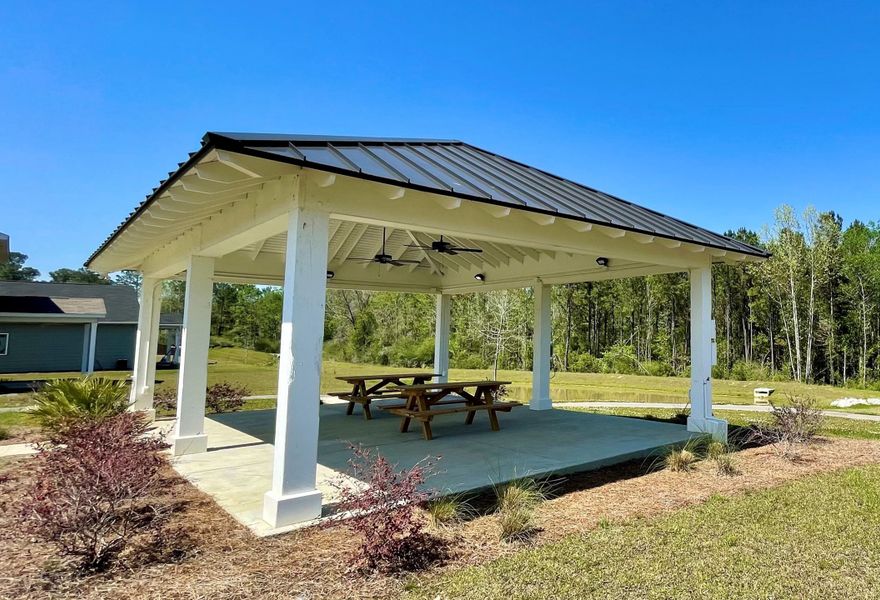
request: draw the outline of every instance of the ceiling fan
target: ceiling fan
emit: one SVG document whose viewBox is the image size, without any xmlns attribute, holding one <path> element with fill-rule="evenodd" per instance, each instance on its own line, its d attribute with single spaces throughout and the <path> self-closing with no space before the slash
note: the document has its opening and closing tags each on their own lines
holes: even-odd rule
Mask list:
<svg viewBox="0 0 880 600">
<path fill-rule="evenodd" d="M 382 231 L 382 246 L 381 251 L 371 258 L 353 258 L 347 259 L 348 261 L 357 262 L 377 263 L 378 264 L 394 266 L 417 265 L 421 265 L 421 260 L 395 259 L 389 254 L 387 254 L 385 249 L 386 237 L 385 227 Z"/>
<path fill-rule="evenodd" d="M 464 252 L 473 253 L 481 253 L 483 249 L 457 246 L 448 241 L 444 241 L 442 234 L 438 241 L 432 241 L 430 245 L 414 244 L 407 245 L 408 247 L 434 251 L 445 254 L 454 255 Z"/>
</svg>

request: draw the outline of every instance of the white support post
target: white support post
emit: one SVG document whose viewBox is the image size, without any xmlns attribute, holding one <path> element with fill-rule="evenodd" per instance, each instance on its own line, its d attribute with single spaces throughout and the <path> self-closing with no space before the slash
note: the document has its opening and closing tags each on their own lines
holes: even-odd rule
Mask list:
<svg viewBox="0 0 880 600">
<path fill-rule="evenodd" d="M 311 201 L 307 194 L 304 181 L 299 179 L 295 200 L 289 216 L 285 268 L 272 488 L 264 496 L 263 519 L 274 528 L 315 519 L 321 515 L 322 495 L 316 488 L 317 457 L 320 413 L 319 408 L 329 232 L 329 215 L 324 207 Z"/>
<path fill-rule="evenodd" d="M 444 382 L 448 381 L 449 371 L 449 345 L 451 318 L 451 296 L 444 294 L 438 294 L 436 300 L 435 343 L 433 368 L 436 375 L 435 382 Z"/>
<path fill-rule="evenodd" d="M 90 331 L 90 323 L 85 323 L 83 331 L 83 339 L 81 355 L 81 374 L 87 374 L 88 370 L 88 357 L 89 353 Z"/>
<path fill-rule="evenodd" d="M 136 339 L 130 401 L 132 410 L 146 412 L 151 420 L 154 418 L 153 399 L 155 376 L 156 350 L 159 330 L 158 323 L 161 306 L 161 281 L 154 278 L 143 277 L 140 293 L 140 303 Z"/>
<path fill-rule="evenodd" d="M 204 432 L 204 422 L 207 379 L 207 369 L 212 303 L 214 258 L 191 255 L 188 263 L 184 307 L 182 354 L 179 376 L 177 400 L 177 417 L 173 439 L 173 451 L 176 456 L 207 451 L 207 437 Z"/>
<path fill-rule="evenodd" d="M 83 346 L 81 366 L 81 373 L 89 375 L 94 373 L 97 329 L 97 322 L 93 321 L 84 324 L 84 331 Z"/>
<path fill-rule="evenodd" d="M 727 421 L 713 417 L 712 409 L 712 391 L 711 372 L 714 361 L 715 330 L 712 318 L 712 294 L 711 267 L 708 266 L 690 270 L 691 318 L 691 332 L 690 336 L 691 348 L 691 385 L 690 392 L 691 412 L 687 424 L 688 431 L 711 434 L 713 438 L 727 442 Z"/>
<path fill-rule="evenodd" d="M 544 284 L 541 280 L 537 280 L 533 287 L 534 305 L 534 326 L 532 380 L 532 394 L 529 406 L 530 410 L 547 410 L 552 408 L 552 402 L 550 396 L 551 331 L 551 286 Z"/>
</svg>

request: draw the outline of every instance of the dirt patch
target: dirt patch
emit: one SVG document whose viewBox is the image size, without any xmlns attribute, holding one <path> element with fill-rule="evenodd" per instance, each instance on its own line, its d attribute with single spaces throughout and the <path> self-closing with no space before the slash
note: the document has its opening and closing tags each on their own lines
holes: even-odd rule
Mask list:
<svg viewBox="0 0 880 600">
<path fill-rule="evenodd" d="M 101 598 L 201 598 L 224 599 L 257 598 L 391 598 L 400 596 L 408 578 L 379 577 L 363 578 L 347 572 L 345 556 L 355 545 L 351 532 L 344 526 L 305 530 L 269 539 L 258 539 L 187 482 L 169 472 L 164 495 L 179 506 L 171 524 L 174 534 L 158 558 L 133 551 L 114 572 L 83 578 L 73 577 L 54 557 L 51 547 L 22 536 L 15 521 L 15 503 L 28 479 L 29 459 L 23 458 L 0 464 L 0 598 L 96 599 Z M 603 522 L 658 515 L 704 501 L 712 495 L 731 495 L 772 487 L 808 475 L 855 466 L 880 463 L 880 442 L 836 439 L 820 441 L 805 450 L 799 460 L 792 462 L 778 457 L 771 448 L 755 448 L 736 453 L 737 476 L 717 477 L 711 464 L 701 461 L 692 473 L 652 472 L 649 464 L 633 463 L 557 480 L 555 497 L 541 505 L 538 516 L 539 530 L 529 544 L 541 544 L 596 527 Z M 500 542 L 497 518 L 490 514 L 437 533 L 449 541 L 453 556 L 443 565 L 436 565 L 435 572 L 476 564 L 523 550 L 524 544 Z M 489 506 L 486 497 L 476 501 L 477 506 Z"/>
</svg>

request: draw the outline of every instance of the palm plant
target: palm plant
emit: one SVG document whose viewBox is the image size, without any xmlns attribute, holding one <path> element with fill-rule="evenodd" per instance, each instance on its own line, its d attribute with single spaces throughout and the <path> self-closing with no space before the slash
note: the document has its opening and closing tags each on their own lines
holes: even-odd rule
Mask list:
<svg viewBox="0 0 880 600">
<path fill-rule="evenodd" d="M 50 433 L 61 433 L 72 425 L 86 421 L 99 421 L 123 413 L 129 406 L 128 390 L 124 382 L 100 378 L 86 377 L 81 379 L 60 379 L 49 382 L 35 395 L 35 407 L 31 412 L 43 429 Z"/>
</svg>

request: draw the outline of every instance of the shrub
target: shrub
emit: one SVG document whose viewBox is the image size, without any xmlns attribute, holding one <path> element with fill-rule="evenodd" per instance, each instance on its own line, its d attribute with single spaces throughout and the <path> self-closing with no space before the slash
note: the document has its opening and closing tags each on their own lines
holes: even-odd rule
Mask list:
<svg viewBox="0 0 880 600">
<path fill-rule="evenodd" d="M 732 476 L 737 473 L 734 462 L 733 455 L 728 445 L 719 441 L 713 441 L 708 444 L 706 452 L 707 456 L 714 464 L 716 474 L 720 476 Z"/>
<path fill-rule="evenodd" d="M 159 439 L 147 436 L 148 425 L 142 413 L 126 412 L 99 420 L 82 420 L 67 427 L 54 441 L 39 450 L 35 481 L 26 492 L 22 503 L 21 514 L 27 531 L 56 545 L 62 554 L 79 558 L 81 569 L 98 570 L 105 568 L 138 533 L 159 529 L 167 510 L 149 503 L 148 496 L 157 490 L 160 483 L 160 469 L 167 463 L 160 451 L 167 446 Z"/>
<path fill-rule="evenodd" d="M 765 380 L 769 375 L 766 367 L 760 363 L 751 361 L 739 360 L 734 363 L 730 372 L 730 378 L 735 380 L 744 381 L 750 381 Z"/>
<path fill-rule="evenodd" d="M 227 382 L 221 382 L 208 387 L 206 391 L 206 408 L 208 412 L 215 413 L 235 412 L 241 409 L 244 405 L 244 397 L 249 395 L 249 391 L 246 387 L 237 385 Z"/>
<path fill-rule="evenodd" d="M 430 495 L 421 488 L 433 470 L 433 463 L 426 459 L 407 469 L 399 470 L 384 457 L 369 448 L 353 445 L 351 449 L 352 457 L 349 461 L 349 474 L 366 485 L 354 487 L 344 481 L 332 482 L 339 494 L 338 508 L 340 512 L 339 520 L 350 516 L 347 523 L 360 536 L 360 542 L 351 558 L 354 567 L 362 572 L 377 571 L 387 573 L 423 569 L 442 556 L 443 546 L 441 541 L 427 534 L 418 507 L 426 502 Z"/>
<path fill-rule="evenodd" d="M 689 444 L 682 448 L 672 448 L 663 458 L 662 463 L 665 468 L 673 472 L 688 472 L 692 471 L 698 457 Z"/>
<path fill-rule="evenodd" d="M 36 407 L 31 412 L 43 429 L 51 434 L 61 434 L 67 429 L 80 423 L 88 421 L 98 422 L 125 412 L 129 405 L 129 390 L 123 381 L 118 381 L 101 378 L 86 377 L 79 379 L 57 379 L 46 384 L 34 397 Z"/>
<path fill-rule="evenodd" d="M 443 527 L 459 523 L 468 518 L 474 514 L 474 510 L 464 499 L 462 495 L 456 494 L 433 499 L 427 503 L 426 510 L 431 524 L 436 527 Z"/>
<path fill-rule="evenodd" d="M 569 358 L 569 371 L 577 372 L 598 373 L 602 371 L 602 361 L 589 353 L 573 353 Z"/>
<path fill-rule="evenodd" d="M 177 404 L 177 394 L 176 390 L 169 388 L 161 388 L 154 391 L 153 406 L 156 411 L 162 413 L 168 413 L 172 414 L 176 412 Z"/>
<path fill-rule="evenodd" d="M 501 528 L 501 539 L 507 541 L 522 540 L 531 535 L 535 529 L 535 510 L 546 497 L 546 490 L 539 482 L 531 478 L 526 478 L 515 480 L 495 488 L 497 503 L 496 511 L 498 515 Z"/>
<path fill-rule="evenodd" d="M 782 406 L 771 403 L 770 419 L 768 423 L 753 425 L 748 438 L 749 442 L 772 445 L 781 456 L 791 458 L 797 455 L 797 449 L 811 442 L 819 432 L 824 422 L 824 416 L 812 398 L 789 396 L 787 405 Z"/>
</svg>

